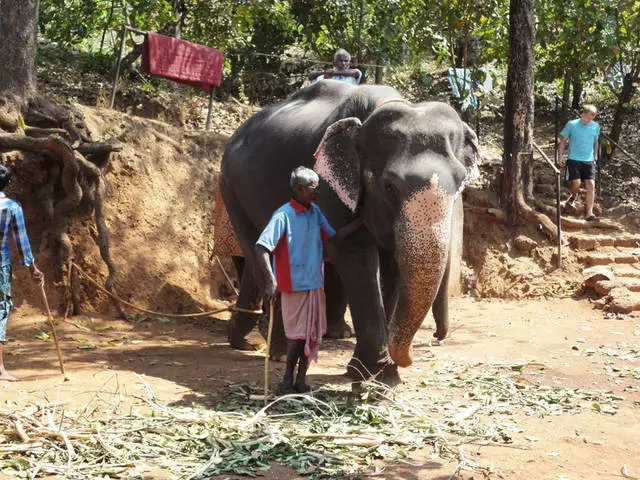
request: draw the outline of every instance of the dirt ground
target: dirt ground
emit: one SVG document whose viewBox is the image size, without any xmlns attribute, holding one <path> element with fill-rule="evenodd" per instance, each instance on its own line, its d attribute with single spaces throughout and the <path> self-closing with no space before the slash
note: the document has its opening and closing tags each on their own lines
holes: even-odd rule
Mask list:
<svg viewBox="0 0 640 480">
<path fill-rule="evenodd" d="M 597 479 L 634 478 L 640 476 L 640 321 L 639 317 L 610 318 L 591 308 L 587 301 L 570 299 L 513 301 L 480 301 L 467 297 L 452 300 L 452 333 L 443 346 L 429 346 L 433 322 L 428 317 L 415 339 L 414 365 L 401 371 L 404 383 L 397 387 L 397 395 L 420 405 L 435 397 L 440 405 L 425 404 L 425 410 L 436 412 L 445 402 L 469 400 L 469 393 L 452 385 L 451 372 L 462 367 L 478 377 L 489 368 L 508 368 L 517 364 L 518 380 L 527 384 L 610 392 L 621 398 L 610 413 L 587 407 L 552 416 L 536 416 L 518 407 L 506 414 L 477 419 L 488 422 L 510 421 L 518 426 L 511 443 L 498 446 L 466 445 L 466 457 L 485 468 L 475 472 L 463 469 L 458 476 L 451 477 L 458 462 L 447 462 L 433 455 L 432 446 L 412 454 L 407 463 L 382 462 L 386 470 L 375 478 L 398 479 L 500 478 L 505 479 Z M 58 324 L 70 381 L 64 383 L 59 373 L 53 344 L 41 334 L 47 330 L 44 316 L 26 301 L 15 313 L 9 326 L 6 360 L 8 369 L 22 380 L 17 383 L 0 383 L 0 409 L 16 411 L 30 404 L 56 404 L 65 409 L 95 407 L 94 416 L 137 408 L 145 380 L 161 403 L 215 407 L 229 382 L 262 383 L 263 355 L 233 351 L 225 342 L 226 319 L 183 321 L 147 320 L 125 321 L 83 315 Z M 310 370 L 311 383 L 316 387 L 325 384 L 348 384 L 342 375 L 351 354 L 353 340 L 325 341 L 318 362 Z M 274 465 L 264 478 L 272 480 L 298 478 L 293 471 Z M 282 374 L 283 364 L 271 364 L 271 388 Z M 145 478 L 165 478 L 162 472 L 149 471 Z M 227 475 L 218 478 L 237 478 Z"/>
</svg>

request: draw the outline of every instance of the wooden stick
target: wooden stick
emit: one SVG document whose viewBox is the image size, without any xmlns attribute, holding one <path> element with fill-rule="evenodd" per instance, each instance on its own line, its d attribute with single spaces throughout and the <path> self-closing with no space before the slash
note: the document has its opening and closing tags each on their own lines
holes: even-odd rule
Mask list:
<svg viewBox="0 0 640 480">
<path fill-rule="evenodd" d="M 61 350 L 59 345 L 55 329 L 53 316 L 52 316 L 44 287 L 44 281 L 40 284 L 42 297 L 45 305 L 49 323 L 51 328 L 52 334 L 54 341 L 59 362 L 61 372 L 64 376 L 65 372 Z"/>
<path fill-rule="evenodd" d="M 274 299 L 270 300 L 269 313 L 269 318 L 267 340 L 265 360 L 264 375 L 264 404 L 266 407 L 268 400 L 268 384 L 269 368 L 270 346 L 271 342 L 272 332 L 274 317 Z"/>
</svg>

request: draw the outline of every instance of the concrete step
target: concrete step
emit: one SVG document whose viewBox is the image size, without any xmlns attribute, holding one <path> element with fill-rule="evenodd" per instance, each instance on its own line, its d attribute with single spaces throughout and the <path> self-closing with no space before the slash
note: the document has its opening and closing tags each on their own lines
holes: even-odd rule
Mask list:
<svg viewBox="0 0 640 480">
<path fill-rule="evenodd" d="M 632 248 L 640 246 L 640 235 L 636 234 L 599 234 L 593 235 L 582 233 L 569 236 L 569 243 L 571 247 L 577 250 L 597 250 L 603 247 L 630 247 Z"/>
</svg>

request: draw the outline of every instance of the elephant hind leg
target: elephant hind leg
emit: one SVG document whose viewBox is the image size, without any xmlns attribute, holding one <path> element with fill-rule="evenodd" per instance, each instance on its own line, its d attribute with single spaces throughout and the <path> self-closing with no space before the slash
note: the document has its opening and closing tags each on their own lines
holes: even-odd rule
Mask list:
<svg viewBox="0 0 640 480">
<path fill-rule="evenodd" d="M 327 331 L 326 336 L 329 338 L 338 339 L 349 338 L 352 334 L 351 328 L 345 323 L 345 316 L 347 305 L 346 294 L 336 268 L 330 263 L 325 263 L 325 284 L 327 323 Z"/>
<path fill-rule="evenodd" d="M 236 312 L 233 314 L 228 327 L 228 341 L 233 348 L 241 350 L 259 350 L 264 346 L 264 342 L 250 342 L 245 338 L 257 324 L 259 319 L 258 315 Z M 242 277 L 239 295 L 236 305 L 242 308 L 253 310 L 258 309 L 260 305 L 259 292 L 252 272 L 243 272 L 245 273 Z"/>
<path fill-rule="evenodd" d="M 254 261 L 252 247 L 257 238 L 258 233 L 231 189 L 222 177 L 219 186 L 226 205 L 228 214 L 241 247 L 244 257 L 233 257 L 235 267 L 240 278 L 240 290 L 236 305 L 241 308 L 252 310 L 256 310 L 262 306 L 258 288 L 253 270 Z M 241 350 L 258 350 L 264 346 L 264 342 L 250 342 L 245 338 L 257 324 L 259 319 L 259 315 L 235 312 L 232 317 L 228 327 L 228 340 L 233 348 Z"/>
<path fill-rule="evenodd" d="M 231 189 L 226 182 L 221 181 L 220 185 L 230 219 L 239 241 L 244 257 L 233 257 L 234 264 L 240 277 L 240 290 L 236 306 L 256 311 L 263 304 L 255 278 L 255 259 L 253 247 L 258 237 L 258 232 Z M 265 341 L 250 341 L 247 337 L 254 327 L 259 324 L 261 333 L 266 340 L 265 315 L 261 316 L 237 312 L 232 315 L 228 328 L 228 341 L 233 348 L 241 350 L 261 350 L 265 345 Z M 274 323 L 270 353 L 271 357 L 279 361 L 286 352 L 286 342 L 280 309 L 278 301 L 275 306 Z M 264 305 L 263 310 L 269 310 Z"/>
</svg>

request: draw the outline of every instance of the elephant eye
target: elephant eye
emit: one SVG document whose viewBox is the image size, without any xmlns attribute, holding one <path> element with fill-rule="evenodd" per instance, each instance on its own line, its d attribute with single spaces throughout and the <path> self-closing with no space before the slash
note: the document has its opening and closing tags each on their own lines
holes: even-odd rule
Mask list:
<svg viewBox="0 0 640 480">
<path fill-rule="evenodd" d="M 389 193 L 393 192 L 393 186 L 390 184 L 386 184 L 385 187 L 385 191 L 389 192 Z"/>
</svg>

